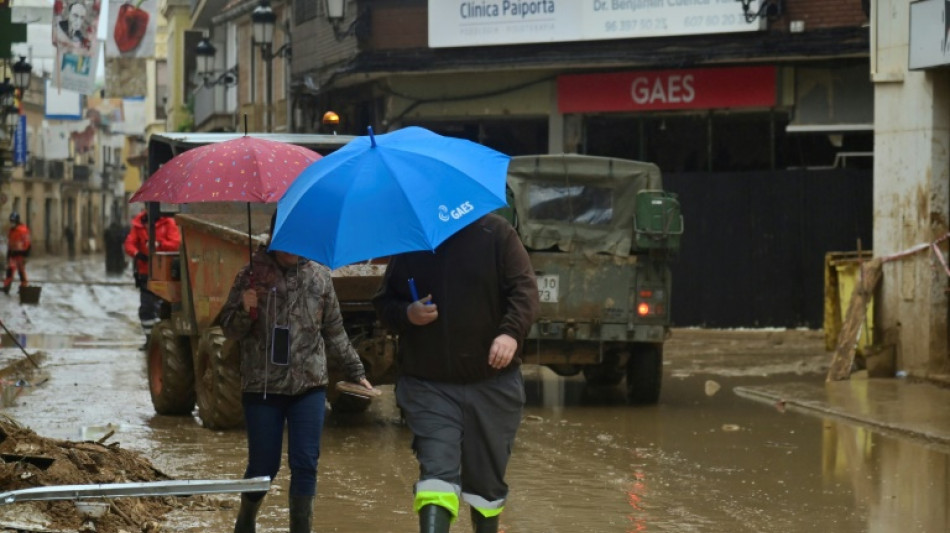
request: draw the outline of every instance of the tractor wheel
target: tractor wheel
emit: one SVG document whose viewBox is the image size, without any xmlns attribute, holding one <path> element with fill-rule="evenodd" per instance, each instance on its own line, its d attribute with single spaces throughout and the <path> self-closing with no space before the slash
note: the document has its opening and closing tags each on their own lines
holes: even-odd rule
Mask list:
<svg viewBox="0 0 950 533">
<path fill-rule="evenodd" d="M 176 334 L 170 322 L 164 320 L 153 326 L 146 352 L 149 389 L 156 414 L 165 415 L 190 415 L 195 405 L 195 397 L 194 376 L 190 346 L 187 338 Z"/>
<path fill-rule="evenodd" d="M 199 418 L 206 429 L 221 430 L 243 427 L 244 422 L 241 394 L 240 355 L 237 343 L 226 340 L 220 328 L 215 327 L 204 332 L 201 336 L 195 358 L 194 368 Z"/>
<path fill-rule="evenodd" d="M 662 378 L 662 357 L 663 345 L 658 343 L 632 343 L 631 352 L 627 364 L 627 399 L 630 404 L 656 404 L 659 400 Z"/>
</svg>

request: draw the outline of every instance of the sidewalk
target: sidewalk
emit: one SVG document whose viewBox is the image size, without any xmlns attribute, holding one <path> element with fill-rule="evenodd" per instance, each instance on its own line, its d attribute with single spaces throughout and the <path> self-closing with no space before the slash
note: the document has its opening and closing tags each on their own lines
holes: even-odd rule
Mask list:
<svg viewBox="0 0 950 533">
<path fill-rule="evenodd" d="M 908 379 L 893 378 L 889 379 L 855 379 L 835 382 L 805 383 L 800 382 L 762 386 L 738 387 L 734 391 L 741 397 L 764 402 L 784 408 L 821 416 L 828 416 L 867 425 L 883 433 L 894 436 L 917 438 L 942 447 L 950 447 L 950 389 L 927 382 Z"/>
</svg>

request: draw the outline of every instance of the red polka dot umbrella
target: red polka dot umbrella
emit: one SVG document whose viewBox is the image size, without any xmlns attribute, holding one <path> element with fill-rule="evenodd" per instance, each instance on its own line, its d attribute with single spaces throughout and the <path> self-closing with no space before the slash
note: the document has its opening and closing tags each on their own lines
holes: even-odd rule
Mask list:
<svg viewBox="0 0 950 533">
<path fill-rule="evenodd" d="M 220 202 L 233 201 L 263 203 L 276 202 L 302 170 L 311 163 L 321 158 L 320 154 L 300 146 L 248 136 L 243 136 L 230 140 L 206 145 L 185 151 L 173 158 L 147 179 L 140 189 L 131 197 L 130 202 L 158 201 L 167 203 Z"/>
<path fill-rule="evenodd" d="M 323 156 L 301 146 L 244 135 L 231 140 L 213 143 L 191 149 L 175 156 L 149 177 L 142 186 L 130 199 L 129 203 L 150 201 L 171 203 L 212 202 L 225 202 L 234 201 L 247 203 L 249 253 L 252 254 L 251 221 L 250 203 L 268 203 L 277 202 L 303 169 Z"/>
</svg>

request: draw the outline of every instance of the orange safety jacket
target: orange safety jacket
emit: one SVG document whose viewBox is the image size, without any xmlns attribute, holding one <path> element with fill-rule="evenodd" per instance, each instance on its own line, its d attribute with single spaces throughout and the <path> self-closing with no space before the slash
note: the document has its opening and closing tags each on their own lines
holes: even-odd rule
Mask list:
<svg viewBox="0 0 950 533">
<path fill-rule="evenodd" d="M 144 211 L 132 218 L 132 227 L 124 242 L 124 250 L 128 256 L 134 258 L 136 274 L 148 275 L 148 228 L 146 220 L 146 211 Z M 181 241 L 180 232 L 172 217 L 163 216 L 157 219 L 155 224 L 156 242 L 155 251 L 178 251 Z"/>
<path fill-rule="evenodd" d="M 10 230 L 8 236 L 8 249 L 11 256 L 16 255 L 25 255 L 31 249 L 31 240 L 29 228 L 24 224 L 20 223 L 13 226 Z"/>
</svg>

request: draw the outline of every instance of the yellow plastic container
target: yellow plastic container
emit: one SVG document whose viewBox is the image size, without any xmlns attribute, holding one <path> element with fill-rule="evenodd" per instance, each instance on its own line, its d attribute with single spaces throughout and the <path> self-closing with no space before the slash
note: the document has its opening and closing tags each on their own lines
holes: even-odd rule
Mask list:
<svg viewBox="0 0 950 533">
<path fill-rule="evenodd" d="M 851 296 L 859 280 L 861 263 L 868 261 L 874 256 L 869 250 L 861 252 L 828 252 L 825 257 L 825 271 L 824 317 L 823 326 L 825 334 L 826 349 L 831 352 L 836 348 L 839 334 L 850 304 Z M 864 325 L 856 347 L 856 353 L 867 353 L 867 348 L 873 344 L 873 326 L 874 306 L 872 297 L 868 302 Z"/>
</svg>

